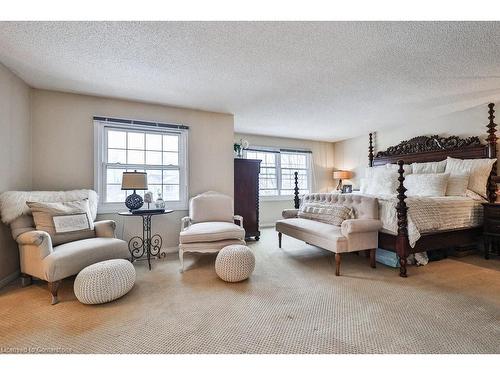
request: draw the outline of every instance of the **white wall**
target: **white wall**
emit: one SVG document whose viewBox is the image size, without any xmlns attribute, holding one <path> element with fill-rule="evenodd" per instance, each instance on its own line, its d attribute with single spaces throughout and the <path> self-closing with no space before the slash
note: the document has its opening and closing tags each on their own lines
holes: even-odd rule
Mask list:
<svg viewBox="0 0 500 375">
<path fill-rule="evenodd" d="M 30 88 L 20 79 L 0 63 L 0 192 L 11 190 L 31 190 L 31 142 L 30 119 Z M 0 224 L 0 287 L 18 274 L 19 260 L 17 245 L 11 236 L 9 228 L 3 224 Z"/>
<path fill-rule="evenodd" d="M 334 155 L 333 144 L 329 142 L 325 142 L 295 139 L 280 137 L 274 137 L 235 133 L 234 138 L 235 142 L 239 142 L 242 138 L 249 141 L 250 145 L 256 146 L 260 146 L 307 149 L 312 151 L 313 173 L 314 171 L 313 182 L 313 192 L 329 192 L 335 188 L 335 182 L 332 177 L 334 162 Z M 281 218 L 282 209 L 293 208 L 293 200 L 280 201 L 278 200 L 274 201 L 264 200 L 261 199 L 259 208 L 260 220 L 260 225 L 265 226 L 274 225 L 275 221 Z"/>
<path fill-rule="evenodd" d="M 388 147 L 398 144 L 400 141 L 407 140 L 413 137 L 423 135 L 433 135 L 435 134 L 445 136 L 455 135 L 463 137 L 474 136 L 480 136 L 481 140 L 485 142 L 488 119 L 488 103 L 465 110 L 447 115 L 424 120 L 417 119 L 411 120 L 397 128 L 381 130 L 375 133 L 375 152 L 384 150 Z M 366 136 L 358 137 L 339 142 L 334 143 L 335 164 L 335 168 L 354 171 L 354 175 L 352 181 L 354 187 L 359 187 L 359 180 L 364 174 L 364 168 L 368 166 L 368 133 Z M 500 151 L 500 146 L 497 146 L 497 150 Z"/>
<path fill-rule="evenodd" d="M 233 116 L 231 115 L 120 100 L 34 89 L 32 93 L 33 169 L 33 189 L 44 190 L 62 190 L 94 187 L 93 140 L 93 116 L 97 115 L 113 117 L 177 123 L 189 126 L 189 196 L 213 189 L 233 196 Z M 177 246 L 181 219 L 188 211 L 177 211 L 172 214 L 153 218 L 153 230 L 161 233 L 165 247 Z M 118 223 L 117 234 L 127 240 L 142 231 L 142 225 L 139 218 L 124 218 L 114 214 L 99 217 L 115 219 Z"/>
</svg>

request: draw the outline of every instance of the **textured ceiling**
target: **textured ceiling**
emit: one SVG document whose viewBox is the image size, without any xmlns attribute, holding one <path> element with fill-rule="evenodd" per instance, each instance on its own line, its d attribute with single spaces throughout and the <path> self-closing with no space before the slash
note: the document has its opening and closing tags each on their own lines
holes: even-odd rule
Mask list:
<svg viewBox="0 0 500 375">
<path fill-rule="evenodd" d="M 33 87 L 137 100 L 235 114 L 235 131 L 251 133 L 313 139 L 336 140 L 364 134 L 368 131 L 407 124 L 409 120 L 437 116 L 500 100 L 500 23 L 442 22 L 70 22 L 0 22 L 0 61 Z"/>
</svg>

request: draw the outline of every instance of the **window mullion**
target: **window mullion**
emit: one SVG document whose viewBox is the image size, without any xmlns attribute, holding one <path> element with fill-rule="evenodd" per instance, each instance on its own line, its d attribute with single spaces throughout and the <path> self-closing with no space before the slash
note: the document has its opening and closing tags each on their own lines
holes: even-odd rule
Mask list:
<svg viewBox="0 0 500 375">
<path fill-rule="evenodd" d="M 276 167 L 277 185 L 277 190 L 278 196 L 281 196 L 281 179 L 282 181 L 281 172 L 281 153 L 278 153 L 276 159 Z"/>
</svg>

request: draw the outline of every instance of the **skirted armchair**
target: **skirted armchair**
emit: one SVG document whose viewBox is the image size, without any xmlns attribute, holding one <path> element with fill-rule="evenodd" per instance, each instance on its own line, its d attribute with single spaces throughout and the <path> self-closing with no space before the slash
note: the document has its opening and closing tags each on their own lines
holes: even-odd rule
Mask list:
<svg viewBox="0 0 500 375">
<path fill-rule="evenodd" d="M 179 242 L 179 257 L 181 265 L 181 272 L 184 271 L 183 257 L 185 252 L 210 253 L 216 253 L 226 246 L 233 244 L 241 244 L 245 245 L 245 231 L 243 227 L 243 218 L 238 215 L 234 215 L 233 201 L 231 197 L 213 191 L 209 191 L 191 198 L 189 206 L 189 216 L 182 219 L 182 224 Z M 235 221 L 239 222 L 239 225 L 234 224 Z"/>
<path fill-rule="evenodd" d="M 126 242 L 115 237 L 115 222 L 111 220 L 106 220 L 94 222 L 94 234 L 89 238 L 63 243 L 53 246 L 51 237 L 47 232 L 35 229 L 34 221 L 29 209 L 26 205 L 26 201 L 51 202 L 65 202 L 88 198 L 91 216 L 95 220 L 97 212 L 97 194 L 91 190 L 77 190 L 65 192 L 5 192 L 0 195 L 0 207 L 2 215 L 2 221 L 10 226 L 11 232 L 19 247 L 21 276 L 23 286 L 31 285 L 31 276 L 47 281 L 52 298 L 52 305 L 58 302 L 58 289 L 62 279 L 76 274 L 89 265 L 105 260 L 119 258 L 126 258 L 130 256 Z"/>
</svg>

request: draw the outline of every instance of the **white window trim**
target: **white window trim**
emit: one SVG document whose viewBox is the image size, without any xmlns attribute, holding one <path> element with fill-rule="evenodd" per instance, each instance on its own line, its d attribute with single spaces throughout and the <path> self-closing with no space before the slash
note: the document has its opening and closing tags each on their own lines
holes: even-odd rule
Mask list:
<svg viewBox="0 0 500 375">
<path fill-rule="evenodd" d="M 255 146 L 248 150 L 243 150 L 243 157 L 246 158 L 247 156 L 247 151 L 266 152 L 272 152 L 277 153 L 278 157 L 276 159 L 276 170 L 277 178 L 278 195 L 259 195 L 259 200 L 264 201 L 284 201 L 293 200 L 294 195 L 280 195 L 281 187 L 281 153 L 289 153 L 293 154 L 294 152 L 287 151 L 280 148 L 259 146 Z M 307 175 L 309 190 L 310 192 L 314 191 L 312 173 L 312 153 L 310 150 L 304 149 L 303 150 L 297 149 L 297 153 L 302 152 L 308 154 L 307 161 L 308 164 L 307 169 Z"/>
<path fill-rule="evenodd" d="M 118 202 L 108 203 L 103 201 L 106 177 L 105 174 L 106 170 L 105 165 L 105 154 L 107 147 L 105 133 L 105 127 L 128 130 L 155 131 L 162 132 L 162 129 L 152 129 L 150 126 L 144 125 L 127 124 L 109 121 L 95 120 L 94 122 L 94 190 L 99 194 L 98 214 L 111 213 L 115 213 L 128 210 L 124 203 L 116 203 Z M 164 129 L 166 134 L 168 132 L 180 134 L 179 155 L 179 176 L 180 180 L 179 191 L 179 201 L 166 201 L 167 208 L 176 211 L 188 209 L 188 180 L 189 176 L 188 145 L 188 129 Z M 143 168 L 145 165 L 138 165 L 137 168 Z"/>
</svg>

